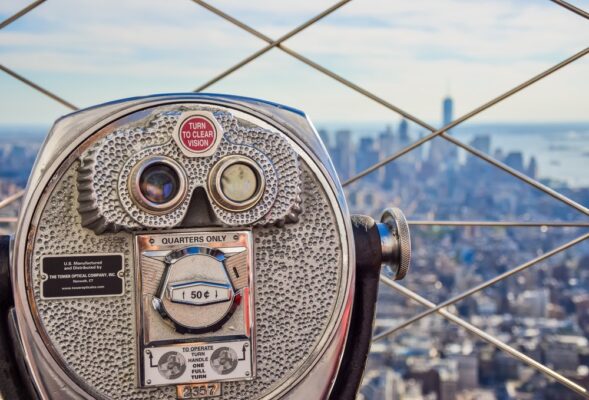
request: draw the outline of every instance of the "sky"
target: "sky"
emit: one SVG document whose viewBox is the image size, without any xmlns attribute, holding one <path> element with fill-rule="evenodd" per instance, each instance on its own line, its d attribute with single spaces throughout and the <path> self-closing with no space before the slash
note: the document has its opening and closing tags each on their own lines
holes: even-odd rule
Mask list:
<svg viewBox="0 0 589 400">
<path fill-rule="evenodd" d="M 589 24 L 581 17 L 547 0 L 427 0 L 401 1 L 354 0 L 288 41 L 285 45 L 418 117 L 435 125 L 440 126 L 442 99 L 449 94 L 454 98 L 456 116 L 467 112 L 579 51 L 589 46 Z M 190 91 L 265 46 L 265 42 L 223 20 L 190 0 L 103 0 L 99 1 L 49 0 L 0 32 L 0 62 L 81 108 L 120 98 L 158 93 Z M 236 94 L 267 99 L 304 110 L 318 123 L 396 121 L 399 116 L 336 82 L 277 49 L 274 49 L 207 89 L 208 92 Z M 589 55 L 474 118 L 471 122 L 556 122 L 589 121 Z M 334 3 L 326 0 L 239 1 L 211 0 L 211 4 L 273 38 L 279 37 Z M 0 125 L 47 125 L 70 111 L 0 71 Z M 0 19 L 4 19 L 26 5 L 27 0 L 3 0 L 0 4 Z M 589 10 L 589 0 L 578 0 L 574 4 Z"/>
</svg>

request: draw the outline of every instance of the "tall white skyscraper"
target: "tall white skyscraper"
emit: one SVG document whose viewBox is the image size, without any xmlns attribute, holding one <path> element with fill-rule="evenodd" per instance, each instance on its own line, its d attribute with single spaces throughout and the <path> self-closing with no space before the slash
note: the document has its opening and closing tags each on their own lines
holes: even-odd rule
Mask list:
<svg viewBox="0 0 589 400">
<path fill-rule="evenodd" d="M 447 96 L 443 101 L 443 126 L 445 126 L 452 122 L 453 118 L 453 100 L 451 97 Z"/>
<path fill-rule="evenodd" d="M 458 163 L 458 150 L 456 146 L 449 142 L 441 138 L 437 138 L 432 141 L 430 149 L 430 154 L 429 158 L 432 163 L 443 167 L 455 169 Z M 442 125 L 445 126 L 453 121 L 453 100 L 449 95 L 443 99 L 442 106 Z"/>
</svg>

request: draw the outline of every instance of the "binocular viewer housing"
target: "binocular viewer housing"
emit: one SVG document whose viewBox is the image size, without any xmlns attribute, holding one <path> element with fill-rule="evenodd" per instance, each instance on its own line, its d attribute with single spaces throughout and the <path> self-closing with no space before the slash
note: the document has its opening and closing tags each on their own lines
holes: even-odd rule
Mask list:
<svg viewBox="0 0 589 400">
<path fill-rule="evenodd" d="M 298 110 L 261 100 L 222 95 L 180 94 L 134 98 L 100 105 L 65 116 L 54 124 L 32 171 L 10 252 L 11 296 L 2 300 L 12 343 L 7 362 L 17 360 L 20 373 L 1 385 L 8 398 L 95 399 L 353 399 L 358 389 L 370 343 L 380 269 L 387 264 L 401 280 L 410 265 L 409 227 L 399 209 L 386 209 L 379 223 L 368 217 L 349 215 L 341 186 L 328 155 L 308 117 Z M 8 239 L 1 240 L 0 273 L 8 280 Z"/>
</svg>

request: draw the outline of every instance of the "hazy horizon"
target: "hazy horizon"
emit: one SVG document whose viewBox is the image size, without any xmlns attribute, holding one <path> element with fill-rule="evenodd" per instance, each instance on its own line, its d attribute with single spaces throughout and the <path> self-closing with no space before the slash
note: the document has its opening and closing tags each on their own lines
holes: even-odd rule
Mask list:
<svg viewBox="0 0 589 400">
<path fill-rule="evenodd" d="M 589 160 L 589 122 L 540 123 L 536 122 L 529 123 L 519 122 L 513 123 L 499 122 L 478 123 L 466 122 L 451 130 L 451 135 L 469 144 L 476 135 L 488 135 L 491 139 L 491 156 L 498 149 L 507 152 L 521 152 L 527 164 L 533 156 L 538 164 L 539 177 L 562 181 L 574 188 L 589 187 L 589 177 L 584 173 L 586 164 Z M 318 130 L 327 129 L 331 144 L 333 145 L 336 132 L 341 129 L 351 130 L 353 142 L 358 143 L 360 138 L 369 137 L 377 138 L 387 125 L 392 126 L 394 132 L 398 132 L 399 117 L 395 120 L 368 122 L 315 122 L 315 126 Z M 38 144 L 46 137 L 49 127 L 36 125 L 0 125 L 0 138 L 15 144 L 21 144 L 32 141 Z M 416 141 L 418 137 L 430 133 L 425 129 L 410 122 L 409 127 L 410 141 Z M 430 146 L 435 145 L 436 140 L 425 144 L 415 151 L 428 153 Z M 383 149 L 383 156 L 390 155 L 399 148 Z M 465 161 L 466 153 L 459 150 L 460 160 Z"/>
<path fill-rule="evenodd" d="M 452 129 L 454 131 L 462 131 L 474 128 L 487 127 L 491 128 L 496 127 L 569 127 L 589 128 L 589 120 L 586 121 L 557 121 L 551 122 L 519 121 L 505 121 L 471 122 L 467 121 L 459 125 Z M 388 126 L 392 126 L 395 131 L 397 126 L 403 118 L 399 117 L 397 118 L 388 120 L 366 121 L 359 120 L 357 121 L 312 121 L 317 130 L 326 129 L 349 129 L 353 131 L 357 130 L 361 128 L 370 129 L 386 128 Z M 0 136 L 6 134 L 10 130 L 15 129 L 36 130 L 45 130 L 45 135 L 54 123 L 49 124 L 5 123 L 0 123 Z M 409 128 L 411 132 L 420 131 L 428 131 L 427 129 L 416 124 L 408 120 L 409 124 Z M 433 121 L 424 121 L 437 128 L 441 127 L 440 124 Z M 497 132 L 497 134 L 502 134 L 502 132 Z"/>
</svg>

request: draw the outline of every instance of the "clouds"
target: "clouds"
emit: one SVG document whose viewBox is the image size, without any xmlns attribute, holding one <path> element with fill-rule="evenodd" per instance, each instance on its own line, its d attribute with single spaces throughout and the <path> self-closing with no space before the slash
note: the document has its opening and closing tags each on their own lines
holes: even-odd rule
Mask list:
<svg viewBox="0 0 589 400">
<path fill-rule="evenodd" d="M 354 0 L 324 20 L 288 41 L 287 45 L 424 119 L 438 121 L 440 99 L 450 90 L 456 101 L 458 112 L 465 112 L 586 46 L 589 28 L 583 19 L 547 1 L 490 1 L 440 0 L 401 2 Z M 139 0 L 87 2 L 68 0 L 51 0 L 0 33 L 0 62 L 82 106 L 120 97 L 162 92 L 190 90 L 262 47 L 266 44 L 188 0 L 169 1 Z M 274 49 L 273 51 L 219 83 L 210 90 L 264 97 L 307 110 L 318 120 L 354 119 L 359 120 L 389 119 L 392 114 Z M 548 120 L 587 119 L 582 104 L 588 101 L 587 64 L 582 68 L 569 68 L 558 73 L 570 74 L 569 78 L 555 78 L 556 85 L 539 83 L 547 90 L 540 90 L 527 107 L 525 101 L 515 101 L 492 118 L 503 120 Z M 268 35 L 278 37 L 332 4 L 325 0 L 268 2 L 260 0 L 244 2 L 224 0 L 212 4 Z M 0 77 L 0 109 L 0 122 L 16 123 L 30 117 L 30 108 L 36 109 L 35 123 L 54 119 L 54 109 L 47 110 L 39 96 Z M 555 97 L 568 104 L 551 104 Z M 348 106 L 357 111 L 353 114 L 344 111 Z M 6 14 L 4 3 L 0 11 Z"/>
</svg>

